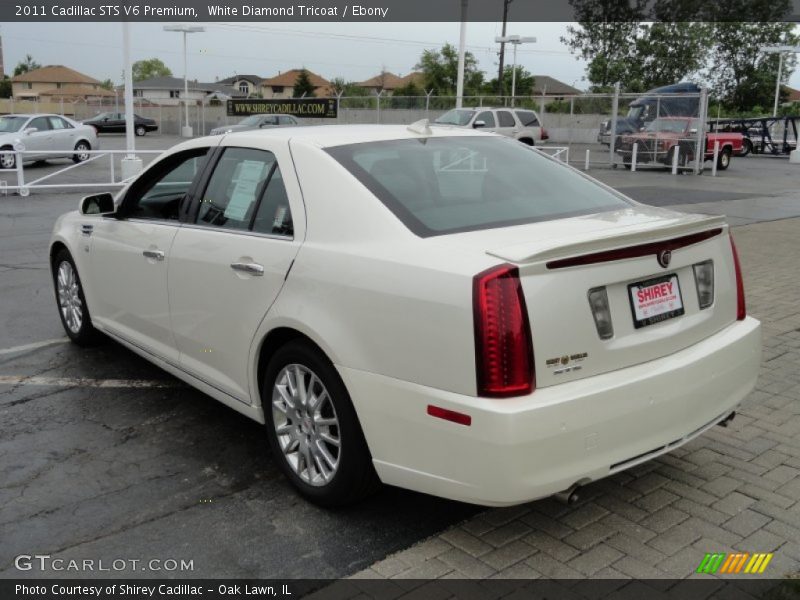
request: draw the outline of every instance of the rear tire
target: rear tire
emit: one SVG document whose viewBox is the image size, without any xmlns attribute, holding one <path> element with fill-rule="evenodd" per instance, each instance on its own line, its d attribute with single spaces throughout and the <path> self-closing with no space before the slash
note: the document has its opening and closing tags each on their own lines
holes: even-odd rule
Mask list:
<svg viewBox="0 0 800 600">
<path fill-rule="evenodd" d="M 135 135 L 140 137 L 144 136 L 147 132 L 146 128 L 143 126 L 136 126 L 135 129 Z"/>
<path fill-rule="evenodd" d="M 731 152 L 730 148 L 725 148 L 719 153 L 717 161 L 717 170 L 725 170 L 729 167 L 731 158 Z"/>
<path fill-rule="evenodd" d="M 77 143 L 76 144 L 74 149 L 75 153 L 72 157 L 73 162 L 78 163 L 88 160 L 91 155 L 86 152 L 91 151 L 91 145 L 87 142 L 82 140 Z"/>
<path fill-rule="evenodd" d="M 533 146 L 535 145 L 533 140 L 529 138 L 522 138 L 518 140 L 524 144 L 529 146 Z"/>
<path fill-rule="evenodd" d="M 742 151 L 740 155 L 742 157 L 744 157 L 750 154 L 753 150 L 753 145 L 750 139 L 745 138 L 743 141 L 743 146 Z"/>
<path fill-rule="evenodd" d="M 62 248 L 56 255 L 52 264 L 52 271 L 56 300 L 62 324 L 65 331 L 72 341 L 78 345 L 84 346 L 96 344 L 100 337 L 99 333 L 93 326 L 84 295 L 81 282 L 74 262 L 68 250 Z"/>
<path fill-rule="evenodd" d="M 323 506 L 340 506 L 350 504 L 362 499 L 377 489 L 379 483 L 361 427 L 347 391 L 334 366 L 314 345 L 302 340 L 292 340 L 279 349 L 267 364 L 261 394 L 269 443 L 276 463 L 298 492 L 311 502 Z"/>
</svg>

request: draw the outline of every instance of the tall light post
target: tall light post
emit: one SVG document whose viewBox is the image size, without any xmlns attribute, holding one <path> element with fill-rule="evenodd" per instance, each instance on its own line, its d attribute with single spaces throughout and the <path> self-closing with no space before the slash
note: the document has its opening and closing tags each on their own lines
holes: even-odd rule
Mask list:
<svg viewBox="0 0 800 600">
<path fill-rule="evenodd" d="M 463 92 L 465 68 L 466 27 L 468 0 L 461 0 L 461 14 L 459 48 L 458 52 L 457 75 L 456 104 L 456 108 L 461 108 L 463 103 Z"/>
<path fill-rule="evenodd" d="M 123 21 L 123 49 L 124 83 L 125 119 L 126 127 L 126 155 L 121 161 L 121 170 L 123 180 L 130 178 L 141 171 L 143 165 L 142 160 L 135 155 L 134 128 L 133 97 L 132 68 L 130 50 L 130 23 L 127 21 Z"/>
<path fill-rule="evenodd" d="M 181 137 L 192 137 L 193 133 L 191 126 L 189 124 L 188 87 L 187 52 L 187 38 L 188 34 L 193 33 L 204 32 L 205 28 L 201 26 L 187 25 L 175 25 L 173 26 L 165 26 L 163 31 L 178 32 L 183 32 L 183 55 L 184 77 L 184 99 L 183 99 L 185 110 L 185 124 L 181 129 Z"/>
<path fill-rule="evenodd" d="M 499 36 L 495 38 L 495 43 L 509 43 L 513 45 L 513 58 L 511 100 L 511 105 L 514 106 L 514 98 L 515 94 L 516 78 L 517 54 L 517 49 L 520 44 L 527 43 L 537 43 L 537 37 L 525 37 L 517 35 L 510 35 L 508 36 Z"/>
<path fill-rule="evenodd" d="M 779 65 L 776 84 L 774 104 L 773 113 L 773 117 L 777 116 L 777 112 L 778 108 L 784 56 L 785 53 L 796 53 L 800 52 L 800 46 L 794 46 L 782 45 L 780 46 L 767 46 L 760 48 L 760 51 L 764 53 L 775 53 L 779 54 Z"/>
</svg>

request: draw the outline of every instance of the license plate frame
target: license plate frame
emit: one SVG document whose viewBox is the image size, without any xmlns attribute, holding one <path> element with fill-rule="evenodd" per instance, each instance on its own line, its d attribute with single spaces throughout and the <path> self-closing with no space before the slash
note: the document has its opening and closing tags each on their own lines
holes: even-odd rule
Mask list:
<svg viewBox="0 0 800 600">
<path fill-rule="evenodd" d="M 666 321 L 684 315 L 685 311 L 678 275 L 675 273 L 669 273 L 664 275 L 632 283 L 627 286 L 628 297 L 631 308 L 633 323 L 635 329 L 639 329 Z M 676 297 L 681 306 L 662 311 L 657 314 L 649 315 L 646 314 L 641 317 L 637 314 L 637 303 L 634 299 L 636 291 L 663 283 L 667 283 L 673 281 L 677 290 Z"/>
</svg>

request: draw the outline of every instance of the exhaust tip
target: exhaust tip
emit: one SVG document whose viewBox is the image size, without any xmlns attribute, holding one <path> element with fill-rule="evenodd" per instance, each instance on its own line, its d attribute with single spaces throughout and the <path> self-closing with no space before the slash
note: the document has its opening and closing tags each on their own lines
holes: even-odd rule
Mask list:
<svg viewBox="0 0 800 600">
<path fill-rule="evenodd" d="M 575 484 L 569 488 L 553 495 L 555 499 L 563 504 L 568 505 L 573 505 L 577 503 L 580 498 L 578 491 L 579 485 Z"/>
</svg>

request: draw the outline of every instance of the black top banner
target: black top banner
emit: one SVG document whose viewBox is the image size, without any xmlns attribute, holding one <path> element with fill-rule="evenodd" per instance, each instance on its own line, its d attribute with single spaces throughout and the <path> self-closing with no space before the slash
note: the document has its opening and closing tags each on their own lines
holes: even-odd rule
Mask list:
<svg viewBox="0 0 800 600">
<path fill-rule="evenodd" d="M 285 99 L 255 99 L 227 100 L 227 116 L 245 116 L 257 114 L 286 114 L 302 118 L 338 118 L 338 102 L 334 99 L 300 98 L 289 98 Z"/>
<path fill-rule="evenodd" d="M 490 22 L 502 21 L 505 0 L 359 0 L 355 5 L 346 0 L 311 0 L 307 2 L 288 0 L 91 0 L 3 0 L 0 4 L 0 21 L 11 22 L 129 21 L 138 22 L 196 22 L 213 21 L 236 22 L 437 22 L 459 21 Z M 508 20 L 514 22 L 613 21 L 782 21 L 800 22 L 800 0 L 727 0 L 723 2 L 708 0 L 683 1 L 677 0 L 515 0 L 508 4 Z"/>
</svg>

